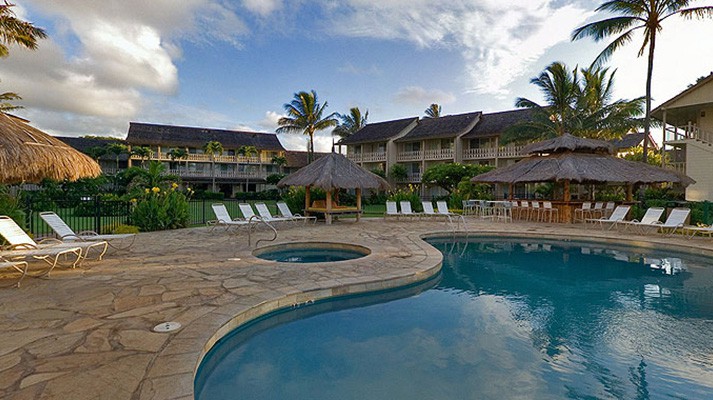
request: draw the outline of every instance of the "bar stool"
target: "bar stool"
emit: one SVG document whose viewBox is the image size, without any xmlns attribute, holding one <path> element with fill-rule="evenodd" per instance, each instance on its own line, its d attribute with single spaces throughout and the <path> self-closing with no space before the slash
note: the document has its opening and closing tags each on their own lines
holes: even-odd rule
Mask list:
<svg viewBox="0 0 713 400">
<path fill-rule="evenodd" d="M 551 201 L 545 201 L 543 204 L 542 214 L 543 220 L 544 221 L 546 216 L 547 217 L 548 217 L 549 222 L 555 222 L 559 221 L 559 209 L 553 207 Z"/>
<path fill-rule="evenodd" d="M 591 210 L 591 202 L 586 202 L 582 203 L 582 208 L 575 209 L 574 212 L 574 222 L 580 221 L 584 223 L 586 219 L 586 218 L 591 216 L 590 212 Z"/>
<path fill-rule="evenodd" d="M 596 202 L 592 210 L 591 209 L 592 218 L 603 218 L 604 214 L 604 202 Z"/>
<path fill-rule="evenodd" d="M 528 219 L 529 220 L 539 221 L 541 217 L 541 209 L 538 201 L 532 201 L 531 203 L 531 207 Z M 534 220 L 533 218 L 534 215 Z"/>
</svg>

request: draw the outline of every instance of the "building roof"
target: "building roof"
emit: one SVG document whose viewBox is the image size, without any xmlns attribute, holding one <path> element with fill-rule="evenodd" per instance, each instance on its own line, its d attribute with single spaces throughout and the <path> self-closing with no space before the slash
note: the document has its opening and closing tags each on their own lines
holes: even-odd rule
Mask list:
<svg viewBox="0 0 713 400">
<path fill-rule="evenodd" d="M 62 141 L 73 148 L 82 152 L 88 154 L 90 149 L 94 147 L 104 147 L 112 143 L 120 143 L 125 144 L 124 140 L 116 138 L 97 138 L 75 137 L 63 137 L 57 136 L 56 138 Z M 110 159 L 115 160 L 117 156 L 113 155 L 106 155 L 99 158 L 102 159 Z M 127 160 L 129 156 L 128 154 L 119 154 L 119 160 Z"/>
<path fill-rule="evenodd" d="M 278 187 L 297 186 L 307 186 L 321 188 L 325 190 L 358 188 L 365 189 L 369 188 L 385 190 L 390 188 L 388 182 L 379 176 L 368 171 L 347 158 L 343 155 L 338 153 L 328 153 L 311 164 L 284 178 L 277 184 Z"/>
<path fill-rule="evenodd" d="M 455 137 L 472 129 L 481 115 L 481 111 L 470 113 L 444 116 L 436 118 L 424 118 L 418 121 L 418 125 L 404 136 L 394 141 L 403 142 L 420 140 L 425 139 L 448 138 Z"/>
<path fill-rule="evenodd" d="M 684 122 L 688 119 L 695 119 L 695 113 L 698 111 L 695 105 L 703 105 L 713 103 L 713 99 L 708 99 L 702 102 L 698 99 L 693 101 L 694 104 L 687 103 L 684 101 L 686 97 L 692 94 L 713 81 L 713 72 L 711 74 L 697 82 L 675 96 L 656 107 L 651 112 L 651 117 L 652 117 L 658 120 L 663 120 L 663 116 L 664 110 L 668 110 L 672 109 L 681 108 L 680 112 L 684 112 L 689 111 L 690 107 L 695 109 L 691 112 L 689 112 L 684 116 L 682 117 Z"/>
<path fill-rule="evenodd" d="M 347 145 L 372 142 L 387 141 L 398 135 L 411 124 L 419 120 L 417 116 L 403 119 L 373 123 L 368 124 L 352 135 L 339 141 L 339 144 Z"/>
<path fill-rule="evenodd" d="M 484 113 L 480 116 L 480 120 L 470 132 L 463 136 L 464 139 L 468 139 L 480 137 L 495 136 L 501 134 L 507 129 L 516 124 L 530 121 L 535 110 L 525 108 L 521 109 L 490 113 Z"/>
<path fill-rule="evenodd" d="M 131 145 L 166 146 L 181 146 L 201 148 L 209 141 L 218 141 L 227 149 L 236 149 L 242 146 L 254 146 L 259 150 L 272 150 L 285 151 L 276 134 L 272 133 L 253 132 L 204 128 L 152 124 L 131 122 L 126 142 Z"/>
<path fill-rule="evenodd" d="M 293 168 L 301 168 L 308 165 L 308 152 L 304 151 L 291 151 L 289 150 L 285 152 L 285 157 L 287 161 L 286 167 Z M 326 153 L 315 152 L 314 155 L 315 160 L 331 153 Z"/>
</svg>

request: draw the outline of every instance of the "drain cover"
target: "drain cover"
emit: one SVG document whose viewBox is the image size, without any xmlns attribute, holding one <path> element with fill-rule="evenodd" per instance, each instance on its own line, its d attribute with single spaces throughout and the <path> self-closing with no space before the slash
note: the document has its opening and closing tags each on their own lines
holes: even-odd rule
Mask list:
<svg viewBox="0 0 713 400">
<path fill-rule="evenodd" d="M 154 332 L 162 333 L 166 333 L 175 331 L 181 328 L 181 324 L 178 322 L 164 322 L 155 326 L 153 329 Z"/>
</svg>

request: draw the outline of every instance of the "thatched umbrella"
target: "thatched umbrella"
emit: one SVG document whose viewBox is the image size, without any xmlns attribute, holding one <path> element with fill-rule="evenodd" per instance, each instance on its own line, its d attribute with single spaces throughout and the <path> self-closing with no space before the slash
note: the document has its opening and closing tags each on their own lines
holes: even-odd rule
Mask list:
<svg viewBox="0 0 713 400">
<path fill-rule="evenodd" d="M 101 168 L 95 161 L 86 155 L 72 148 L 63 142 L 32 127 L 19 118 L 0 113 L 0 182 L 9 184 L 25 182 L 39 182 L 44 179 L 65 180 L 75 180 L 86 177 L 94 177 L 101 174 Z"/>
<path fill-rule="evenodd" d="M 499 168 L 472 178 L 471 182 L 490 183 L 508 183 L 563 182 L 565 187 L 564 194 L 564 201 L 570 201 L 569 188 L 570 182 L 581 183 L 619 183 L 628 185 L 628 200 L 631 201 L 631 187 L 636 184 L 660 183 L 665 182 L 679 183 L 685 186 L 696 182 L 690 178 L 675 171 L 656 167 L 648 164 L 625 160 L 612 155 L 613 148 L 609 143 L 597 140 L 580 138 L 565 134 L 557 138 L 532 144 L 525 147 L 523 151 L 529 153 L 529 157 L 507 167 Z"/>
<path fill-rule="evenodd" d="M 277 187 L 302 186 L 306 187 L 305 204 L 305 213 L 309 215 L 309 211 L 324 212 L 327 223 L 331 223 L 331 214 L 355 211 L 358 222 L 361 211 L 361 189 L 381 189 L 385 190 L 390 187 L 387 181 L 353 162 L 341 154 L 332 153 L 318 159 L 310 164 L 289 175 L 278 182 Z M 333 191 L 340 189 L 356 189 L 356 208 L 352 209 L 342 207 L 338 208 L 334 207 L 332 200 Z M 313 186 L 326 191 L 326 203 L 324 208 L 310 206 L 310 190 Z"/>
</svg>

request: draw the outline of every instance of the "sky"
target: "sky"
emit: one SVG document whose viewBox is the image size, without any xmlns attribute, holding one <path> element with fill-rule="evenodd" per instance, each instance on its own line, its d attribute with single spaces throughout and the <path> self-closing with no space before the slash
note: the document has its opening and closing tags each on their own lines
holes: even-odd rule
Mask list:
<svg viewBox="0 0 713 400">
<path fill-rule="evenodd" d="M 316 90 L 320 102 L 328 102 L 327 112 L 347 113 L 352 106 L 368 111 L 370 122 L 421 116 L 431 103 L 441 104 L 443 115 L 477 111 L 492 112 L 514 109 L 515 98 L 525 97 L 542 103 L 542 96 L 529 81 L 555 60 L 572 67 L 589 65 L 608 42 L 570 41 L 572 30 L 582 25 L 608 16 L 594 11 L 600 1 L 568 0 L 451 0 L 439 3 L 426 0 L 184 0 L 16 0 L 16 15 L 48 31 L 35 52 L 12 46 L 9 57 L 0 60 L 0 92 L 18 92 L 24 109 L 15 112 L 38 128 L 55 135 L 126 137 L 129 122 L 136 122 L 271 132 L 296 92 Z M 679 93 L 698 78 L 713 72 L 713 42 L 713 20 L 686 20 L 676 17 L 666 20 L 657 42 L 653 89 L 654 107 Z M 637 38 L 613 56 L 607 65 L 616 71 L 615 98 L 634 98 L 645 94 L 646 58 L 637 56 L 642 39 Z M 306 136 L 299 134 L 279 134 L 280 141 L 290 150 L 306 150 Z M 330 131 L 321 131 L 315 140 L 316 151 L 328 151 L 333 140 Z M 692 1 L 693 6 L 712 5 L 712 1 Z"/>
</svg>

